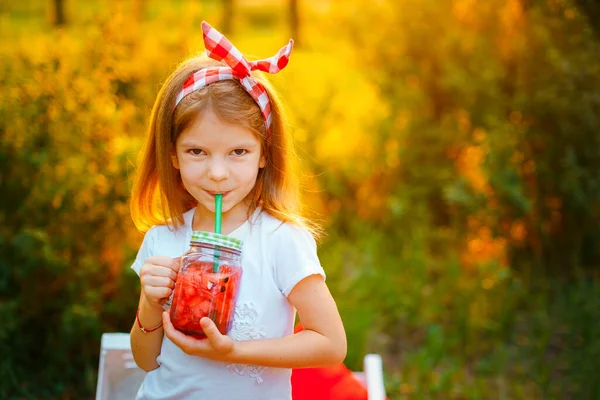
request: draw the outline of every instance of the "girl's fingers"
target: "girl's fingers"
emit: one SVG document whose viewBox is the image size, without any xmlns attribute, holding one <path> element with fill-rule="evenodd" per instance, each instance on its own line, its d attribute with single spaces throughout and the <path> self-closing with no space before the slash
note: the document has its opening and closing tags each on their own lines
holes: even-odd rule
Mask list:
<svg viewBox="0 0 600 400">
<path fill-rule="evenodd" d="M 145 263 L 164 267 L 170 269 L 176 273 L 178 272 L 180 265 L 179 258 L 174 258 L 162 256 L 153 256 L 146 259 Z"/>
<path fill-rule="evenodd" d="M 170 297 L 171 293 L 172 293 L 172 289 L 165 287 L 164 287 L 145 286 L 143 289 L 145 294 L 147 298 L 152 299 L 153 299 L 158 302 L 159 300 L 164 299 Z"/>
<path fill-rule="evenodd" d="M 140 276 L 160 276 L 167 277 L 173 280 L 177 278 L 178 273 L 173 269 L 158 265 L 150 264 L 144 264 L 140 273 Z"/>
<path fill-rule="evenodd" d="M 150 275 L 152 276 L 145 276 L 141 281 L 142 285 L 148 286 L 163 287 L 167 287 L 173 289 L 175 286 L 175 281 L 167 277 L 160 276 L 156 276 Z"/>
<path fill-rule="evenodd" d="M 175 282 L 177 278 L 180 265 L 180 259 L 161 256 L 152 256 L 145 260 L 140 272 L 140 280 L 142 285 L 142 289 L 145 295 L 151 302 L 162 305 L 171 295 L 175 286 Z"/>
<path fill-rule="evenodd" d="M 145 263 L 163 266 L 167 267 L 171 264 L 173 263 L 173 258 L 164 256 L 150 256 L 152 257 L 148 257 L 145 261 Z"/>
<path fill-rule="evenodd" d="M 170 320 L 170 315 L 168 311 L 164 311 L 162 315 L 163 317 L 163 323 L 165 335 L 176 345 L 182 349 L 186 354 L 193 355 L 194 349 L 197 349 L 198 344 L 196 340 L 190 338 L 184 334 L 175 329 Z"/>
<path fill-rule="evenodd" d="M 230 351 L 232 347 L 229 338 L 221 334 L 214 322 L 209 318 L 203 317 L 200 322 L 203 330 L 206 335 L 209 342 L 213 349 L 221 353 L 226 353 Z"/>
</svg>

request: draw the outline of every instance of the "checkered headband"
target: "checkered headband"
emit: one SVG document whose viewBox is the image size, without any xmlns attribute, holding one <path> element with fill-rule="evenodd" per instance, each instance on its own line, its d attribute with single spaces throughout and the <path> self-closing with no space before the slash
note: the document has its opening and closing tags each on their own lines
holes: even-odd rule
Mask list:
<svg viewBox="0 0 600 400">
<path fill-rule="evenodd" d="M 267 59 L 252 61 L 248 61 L 238 49 L 221 33 L 206 22 L 202 22 L 203 38 L 207 55 L 214 60 L 226 62 L 227 66 L 219 67 L 208 67 L 200 70 L 191 75 L 184 83 L 183 88 L 177 96 L 175 105 L 177 106 L 183 98 L 189 94 L 215 82 L 230 79 L 238 80 L 242 86 L 258 104 L 266 124 L 266 139 L 269 143 L 272 118 L 270 101 L 264 86 L 254 80 L 250 74 L 254 69 L 274 74 L 283 69 L 289 63 L 289 57 L 293 47 L 293 40 L 279 50 L 277 54 Z"/>
</svg>

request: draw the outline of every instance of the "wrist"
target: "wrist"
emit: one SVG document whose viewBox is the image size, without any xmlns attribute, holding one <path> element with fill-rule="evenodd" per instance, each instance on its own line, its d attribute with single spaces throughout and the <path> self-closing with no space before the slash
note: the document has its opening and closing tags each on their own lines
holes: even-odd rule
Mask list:
<svg viewBox="0 0 600 400">
<path fill-rule="evenodd" d="M 232 340 L 233 344 L 231 349 L 225 356 L 223 361 L 231 363 L 242 363 L 245 340 L 241 341 Z"/>
<path fill-rule="evenodd" d="M 157 330 L 162 327 L 163 323 L 162 321 L 162 317 L 161 315 L 161 320 L 159 324 L 150 326 L 146 325 L 145 325 L 141 322 L 140 315 L 140 308 L 138 307 L 136 314 L 136 320 L 138 327 L 141 331 L 141 332 L 145 334 L 153 332 Z"/>
<path fill-rule="evenodd" d="M 153 304 L 146 299 L 142 296 L 138 309 L 136 313 L 137 325 L 141 324 L 146 330 L 150 330 L 155 327 L 162 323 L 162 312 L 164 311 L 160 305 Z"/>
<path fill-rule="evenodd" d="M 139 305 L 140 310 L 142 310 L 146 313 L 156 313 L 160 314 L 164 311 L 163 306 L 159 304 L 150 300 L 142 293 L 142 294 Z"/>
</svg>

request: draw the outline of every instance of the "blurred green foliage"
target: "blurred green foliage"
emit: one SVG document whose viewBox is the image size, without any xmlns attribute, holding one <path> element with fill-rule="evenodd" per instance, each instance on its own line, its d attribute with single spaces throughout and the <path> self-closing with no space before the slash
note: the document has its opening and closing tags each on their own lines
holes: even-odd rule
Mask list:
<svg viewBox="0 0 600 400">
<path fill-rule="evenodd" d="M 322 220 L 328 233 L 320 248 L 320 256 L 345 323 L 349 341 L 348 367 L 359 370 L 366 351 L 383 354 L 388 397 L 424 399 L 600 399 L 596 367 L 600 352 L 600 225 L 600 49 L 598 39 L 574 2 L 552 1 L 411 0 L 380 2 L 353 0 L 340 5 L 321 1 L 302 1 L 301 43 L 285 72 L 272 78 L 283 96 L 306 169 L 307 209 Z M 173 66 L 190 53 L 202 50 L 200 24 L 204 18 L 217 26 L 224 19 L 219 2 L 173 1 L 67 2 L 67 25 L 58 29 L 51 27 L 47 4 L 30 0 L 0 7 L 0 84 L 0 300 L 0 398 L 91 398 L 94 392 L 101 332 L 130 330 L 140 287 L 136 276 L 128 267 L 141 240 L 128 215 L 130 181 L 154 95 Z M 289 37 L 286 1 L 264 1 L 236 5 L 232 38 L 245 53 L 268 55 Z"/>
</svg>

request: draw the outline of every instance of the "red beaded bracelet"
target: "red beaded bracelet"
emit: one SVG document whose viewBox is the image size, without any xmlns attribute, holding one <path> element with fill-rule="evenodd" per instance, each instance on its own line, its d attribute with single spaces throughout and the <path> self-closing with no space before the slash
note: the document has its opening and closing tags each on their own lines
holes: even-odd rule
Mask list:
<svg viewBox="0 0 600 400">
<path fill-rule="evenodd" d="M 139 315 L 140 308 L 138 308 L 136 313 L 136 317 L 137 323 L 140 329 L 143 333 L 150 333 L 154 331 L 155 331 L 161 327 L 162 327 L 163 323 L 162 322 L 157 326 L 156 327 L 151 329 L 147 329 L 143 327 L 140 320 Z"/>
</svg>

